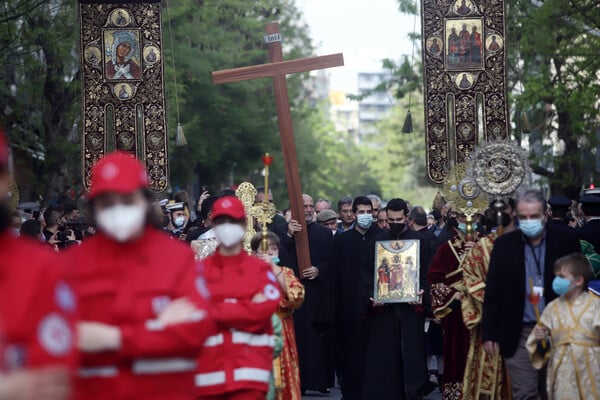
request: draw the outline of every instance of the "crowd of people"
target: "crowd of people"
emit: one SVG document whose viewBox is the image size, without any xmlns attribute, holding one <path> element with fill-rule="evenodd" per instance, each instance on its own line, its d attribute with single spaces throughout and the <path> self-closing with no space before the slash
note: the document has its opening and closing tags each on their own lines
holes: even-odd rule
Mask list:
<svg viewBox="0 0 600 400">
<path fill-rule="evenodd" d="M 205 190 L 195 202 L 183 190 L 160 202 L 148 191 L 145 170 L 137 160 L 123 153 L 111 153 L 99 161 L 92 170 L 90 192 L 85 195 L 85 208 L 70 201 L 57 201 L 35 216 L 11 211 L 6 201 L 0 202 L 0 284 L 3 294 L 0 298 L 0 399 L 159 399 L 298 400 L 308 391 L 327 396 L 337 382 L 345 400 L 380 400 L 421 399 L 437 388 L 444 399 L 600 399 L 600 298 L 592 292 L 600 271 L 600 196 L 587 195 L 575 202 L 557 197 L 548 202 L 538 190 L 526 190 L 516 199 L 496 199 L 472 223 L 458 206 L 437 200 L 431 212 L 398 197 L 385 202 L 376 195 L 341 198 L 337 203 L 303 194 L 304 215 L 294 215 L 283 209 L 272 218 L 268 234 L 252 237 L 246 250 L 248 214 L 232 189 L 214 195 Z M 418 241 L 418 261 L 414 267 L 420 289 L 411 302 L 382 302 L 377 296 L 377 243 Z M 295 238 L 302 229 L 301 217 L 306 225 L 311 265 L 297 265 Z M 8 146 L 0 134 L 0 199 L 8 194 Z M 275 202 L 271 192 L 259 187 L 255 202 Z"/>
</svg>

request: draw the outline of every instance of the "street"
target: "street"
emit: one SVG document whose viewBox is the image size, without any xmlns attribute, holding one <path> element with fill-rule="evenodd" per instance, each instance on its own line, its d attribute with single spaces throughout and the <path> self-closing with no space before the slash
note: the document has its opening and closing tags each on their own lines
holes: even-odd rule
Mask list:
<svg viewBox="0 0 600 400">
<path fill-rule="evenodd" d="M 331 390 L 331 394 L 328 395 L 324 395 L 320 393 L 316 392 L 309 391 L 306 395 L 302 397 L 302 399 L 309 400 L 325 399 L 340 400 L 341 398 L 341 393 L 339 387 L 337 387 Z M 424 398 L 424 400 L 441 400 L 441 394 L 437 388 L 436 390 Z"/>
</svg>

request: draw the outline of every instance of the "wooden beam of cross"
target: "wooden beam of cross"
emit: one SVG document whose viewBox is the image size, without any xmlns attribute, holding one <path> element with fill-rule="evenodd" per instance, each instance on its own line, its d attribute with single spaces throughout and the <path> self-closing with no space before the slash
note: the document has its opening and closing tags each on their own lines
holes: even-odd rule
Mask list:
<svg viewBox="0 0 600 400">
<path fill-rule="evenodd" d="M 213 83 L 220 84 L 271 77 L 273 82 L 282 147 L 290 206 L 293 218 L 302 225 L 302 231 L 295 235 L 295 243 L 299 269 L 303 270 L 311 266 L 306 223 L 304 216 L 304 209 L 301 184 L 290 108 L 286 80 L 287 74 L 304 72 L 340 66 L 344 65 L 343 57 L 341 53 L 325 56 L 283 61 L 283 57 L 278 22 L 267 23 L 265 39 L 268 45 L 270 63 L 259 65 L 212 72 Z"/>
</svg>

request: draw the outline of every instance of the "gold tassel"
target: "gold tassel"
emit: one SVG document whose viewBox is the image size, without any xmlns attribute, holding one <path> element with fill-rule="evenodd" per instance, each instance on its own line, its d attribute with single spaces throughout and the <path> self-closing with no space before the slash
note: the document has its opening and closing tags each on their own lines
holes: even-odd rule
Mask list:
<svg viewBox="0 0 600 400">
<path fill-rule="evenodd" d="M 187 146 L 187 141 L 184 134 L 183 129 L 180 123 L 179 122 L 177 126 L 176 141 L 176 146 L 179 147 Z"/>
</svg>

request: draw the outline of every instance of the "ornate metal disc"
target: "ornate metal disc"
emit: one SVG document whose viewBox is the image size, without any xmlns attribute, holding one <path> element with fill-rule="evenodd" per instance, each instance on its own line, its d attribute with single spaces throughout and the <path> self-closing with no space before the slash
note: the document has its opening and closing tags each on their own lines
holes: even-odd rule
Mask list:
<svg viewBox="0 0 600 400">
<path fill-rule="evenodd" d="M 472 154 L 469 168 L 473 181 L 486 193 L 493 196 L 508 196 L 515 192 L 519 186 L 523 183 L 529 169 L 527 152 L 523 149 L 515 142 L 500 141 L 502 142 L 489 142 L 478 147 Z"/>
</svg>

